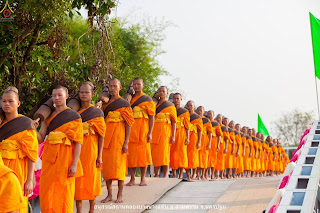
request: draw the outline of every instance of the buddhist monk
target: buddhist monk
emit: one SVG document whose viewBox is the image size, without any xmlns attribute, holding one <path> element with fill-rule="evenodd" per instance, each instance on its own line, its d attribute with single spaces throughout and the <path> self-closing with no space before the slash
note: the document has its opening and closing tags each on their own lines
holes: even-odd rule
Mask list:
<svg viewBox="0 0 320 213">
<path fill-rule="evenodd" d="M 163 168 L 164 178 L 168 177 L 169 170 L 170 154 L 170 146 L 175 142 L 176 132 L 176 126 L 177 116 L 176 109 L 172 103 L 166 100 L 168 94 L 168 90 L 166 86 L 161 86 L 158 90 L 159 99 L 158 103 L 156 107 L 156 112 L 154 128 L 152 135 L 151 145 L 151 149 L 152 159 L 155 171 L 155 177 L 159 177 L 159 170 L 162 165 Z"/>
<path fill-rule="evenodd" d="M 210 121 L 208 118 L 204 117 L 204 113 L 205 111 L 203 106 L 199 106 L 197 109 L 197 114 L 202 118 L 203 126 L 202 136 L 201 140 L 201 144 L 199 152 L 199 166 L 197 171 L 197 175 L 200 180 L 201 177 L 201 180 L 208 179 L 208 175 L 207 171 L 208 167 L 208 160 L 209 150 L 211 149 L 212 131 L 212 126 Z M 200 174 L 201 172 L 201 176 L 200 178 Z"/>
<path fill-rule="evenodd" d="M 223 124 L 222 123 L 222 117 L 224 117 L 220 114 L 218 114 L 215 120 L 220 124 L 222 132 L 222 135 L 220 143 L 217 146 L 217 152 L 218 150 L 217 157 L 217 161 L 215 175 L 217 179 L 219 176 L 218 172 L 220 172 L 220 176 L 222 180 L 223 179 L 225 178 L 225 161 L 226 155 L 228 148 L 229 135 L 227 127 Z"/>
<path fill-rule="evenodd" d="M 40 204 L 41 212 L 73 212 L 73 205 L 75 190 L 75 178 L 83 175 L 82 167 L 78 162 L 81 150 L 81 146 L 83 142 L 83 130 L 81 118 L 79 114 L 66 106 L 66 101 L 68 97 L 68 89 L 59 85 L 54 88 L 52 92 L 52 99 L 55 106 L 55 109 L 49 117 L 49 118 L 41 123 L 41 127 L 39 133 L 40 142 L 42 143 L 46 136 L 47 131 L 48 133 L 48 137 L 45 142 L 42 158 L 42 166 L 40 182 Z"/>
<path fill-rule="evenodd" d="M 208 164 L 208 168 L 211 168 L 211 172 L 210 170 L 211 175 L 211 179 L 215 179 L 217 178 L 215 175 L 215 169 L 217 162 L 218 145 L 219 145 L 221 141 L 222 131 L 220 125 L 217 121 L 214 120 L 214 111 L 210 110 L 209 110 L 207 114 L 207 116 L 209 119 L 213 128 L 212 139 L 211 149 L 209 151 Z"/>
<path fill-rule="evenodd" d="M 246 175 L 247 179 L 250 175 L 251 177 L 251 168 L 252 148 L 253 144 L 251 136 L 249 136 L 251 133 L 251 129 L 249 133 L 248 131 L 249 129 L 247 127 L 243 127 L 242 130 L 242 131 L 246 138 L 246 144 L 244 160 L 244 168 Z"/>
<path fill-rule="evenodd" d="M 239 146 L 241 146 L 242 142 L 241 136 L 239 131 L 236 130 L 235 127 L 236 126 L 234 121 L 230 121 L 229 124 L 229 128 L 231 128 L 234 132 L 235 137 L 233 155 L 233 161 L 232 174 L 232 178 L 236 178 L 237 176 L 237 175 L 236 171 L 239 165 L 238 166 L 239 154 L 240 150 Z"/>
<path fill-rule="evenodd" d="M 267 141 L 269 146 L 268 155 L 268 170 L 269 176 L 273 176 L 274 172 L 274 163 L 275 157 L 273 152 L 273 148 L 272 147 L 274 146 L 272 137 L 270 136 L 268 136 L 266 140 Z"/>
<path fill-rule="evenodd" d="M 20 212 L 28 212 L 27 205 L 28 207 L 28 196 L 33 190 L 33 182 L 34 168 L 38 155 L 38 142 L 34 122 L 29 118 L 18 113 L 18 108 L 20 105 L 19 97 L 17 88 L 13 87 L 9 87 L 3 92 L 1 103 L 1 107 L 5 114 L 5 118 L 0 127 L 0 151 L 4 165 L 10 169 L 16 174 L 23 192 L 23 205 L 18 205 L 20 209 Z M 9 171 L 7 168 L 2 171 Z M 13 189 L 17 191 L 17 188 Z"/>
<path fill-rule="evenodd" d="M 104 203 L 112 201 L 112 181 L 117 179 L 118 183 L 118 188 L 117 199 L 114 201 L 117 203 L 123 203 L 122 197 L 123 187 L 127 168 L 126 164 L 130 131 L 134 121 L 132 109 L 129 102 L 120 97 L 119 93 L 122 88 L 121 84 L 119 80 L 114 78 L 109 81 L 109 90 L 111 97 L 107 105 L 104 105 L 102 109 L 103 110 L 106 124 L 106 132 L 104 142 L 102 157 L 103 162 L 102 167 L 103 178 L 106 182 L 108 194 L 106 198 L 100 201 Z"/>
<path fill-rule="evenodd" d="M 228 151 L 226 153 L 225 161 L 226 175 L 228 179 L 230 179 L 232 174 L 233 162 L 234 155 L 235 143 L 235 139 L 234 130 L 228 126 L 229 122 L 229 119 L 225 117 L 222 122 L 224 126 L 226 126 L 228 131 L 229 137 L 229 139 L 227 145 L 227 149 Z"/>
<path fill-rule="evenodd" d="M 276 175 L 280 175 L 280 165 L 281 155 L 281 151 L 280 146 L 278 142 L 278 138 L 277 140 L 276 138 L 274 143 L 276 147 L 277 153 L 276 151 L 277 155 L 275 165 L 275 170 L 276 168 L 275 172 L 276 170 Z"/>
<path fill-rule="evenodd" d="M 94 94 L 94 85 L 90 82 L 84 82 L 80 87 L 79 91 L 79 95 L 81 102 L 80 110 L 78 112 L 81 116 L 83 128 L 83 144 L 81 149 L 80 158 L 83 170 L 83 176 L 76 178 L 75 183 L 75 196 L 77 211 L 79 213 L 81 212 L 82 200 L 89 200 L 90 206 L 90 213 L 94 212 L 94 207 L 97 196 L 101 195 L 101 176 L 102 158 L 102 154 L 104 139 L 106 128 L 103 113 L 101 110 L 95 107 L 91 104 L 92 98 Z"/>
<path fill-rule="evenodd" d="M 144 83 L 142 78 L 138 77 L 133 80 L 133 88 L 135 93 L 131 101 L 131 107 L 133 111 L 134 122 L 132 126 L 129 139 L 128 160 L 128 166 L 130 169 L 130 174 L 131 178 L 129 183 L 125 184 L 128 186 L 131 186 L 135 184 L 135 179 L 136 167 L 140 167 L 141 174 L 141 178 L 139 186 L 147 186 L 146 179 L 145 180 L 148 165 L 152 165 L 151 148 L 150 143 L 152 139 L 152 133 L 154 125 L 155 117 L 155 105 L 151 98 L 144 93 L 143 94 Z"/>
<path fill-rule="evenodd" d="M 186 180 L 195 179 L 196 177 L 196 169 L 199 165 L 199 151 L 201 143 L 202 132 L 203 128 L 202 118 L 197 114 L 194 111 L 195 106 L 193 101 L 188 101 L 186 105 L 187 110 L 189 111 L 190 117 L 190 124 L 191 122 L 190 131 L 190 135 L 189 144 L 187 147 L 188 162 L 188 166 L 186 170 L 187 175 Z M 190 173 L 192 169 L 192 175 L 190 179 Z"/>
<path fill-rule="evenodd" d="M 182 98 L 180 93 L 175 93 L 173 96 L 173 102 L 176 108 L 177 112 L 176 135 L 175 141 L 176 142 L 171 145 L 170 157 L 170 166 L 172 170 L 173 177 L 176 177 L 176 170 L 179 169 L 179 178 L 182 179 L 183 175 L 183 169 L 187 168 L 188 166 L 187 145 L 189 144 L 190 130 L 190 115 L 187 109 L 181 107 L 181 104 Z"/>
<path fill-rule="evenodd" d="M 4 165 L 3 161 L 1 157 L 1 152 L 0 155 L 0 201 L 1 199 L 0 206 L 0 212 L 19 212 L 19 210 L 27 208 L 26 204 L 24 201 L 23 191 L 17 176 L 13 170 Z"/>
<path fill-rule="evenodd" d="M 236 133 L 240 133 L 238 134 L 236 134 L 236 140 L 238 143 L 238 150 L 237 167 L 236 172 L 241 179 L 244 175 L 244 159 L 245 153 L 246 139 L 245 135 L 241 132 L 241 128 L 240 124 L 236 124 L 235 127 Z M 240 137 L 240 142 L 239 140 Z"/>
</svg>

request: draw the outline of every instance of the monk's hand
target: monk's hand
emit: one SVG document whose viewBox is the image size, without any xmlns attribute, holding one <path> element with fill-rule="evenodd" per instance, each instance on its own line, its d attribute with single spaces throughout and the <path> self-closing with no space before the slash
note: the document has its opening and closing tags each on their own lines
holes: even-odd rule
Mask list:
<svg viewBox="0 0 320 213">
<path fill-rule="evenodd" d="M 200 143 L 199 141 L 196 145 L 196 149 L 199 149 L 200 147 Z"/>
<path fill-rule="evenodd" d="M 24 196 L 27 196 L 33 192 L 33 181 L 32 180 L 28 180 L 25 182 L 24 189 Z"/>
<path fill-rule="evenodd" d="M 207 144 L 209 145 L 205 148 L 208 150 L 212 149 L 211 148 L 211 144 Z"/>
<path fill-rule="evenodd" d="M 39 120 L 37 119 L 35 120 L 34 121 L 34 125 L 36 129 L 38 128 L 39 124 Z"/>
<path fill-rule="evenodd" d="M 74 177 L 75 174 L 77 170 L 77 165 L 72 164 L 69 169 L 68 172 L 68 177 Z"/>
<path fill-rule="evenodd" d="M 186 138 L 185 143 L 185 145 L 188 145 L 190 141 L 189 142 L 189 138 Z"/>
<path fill-rule="evenodd" d="M 123 145 L 122 150 L 123 155 L 125 153 L 127 153 L 128 149 L 128 143 L 125 142 Z"/>
<path fill-rule="evenodd" d="M 220 146 L 218 146 L 217 149 L 218 152 L 220 150 Z"/>
<path fill-rule="evenodd" d="M 227 149 L 226 150 L 225 148 L 224 153 L 227 153 Z"/>
<path fill-rule="evenodd" d="M 170 140 L 170 144 L 173 144 L 175 141 L 175 136 L 172 136 Z"/>
<path fill-rule="evenodd" d="M 100 101 L 96 103 L 95 107 L 96 107 L 102 110 L 102 101 Z"/>
<path fill-rule="evenodd" d="M 147 142 L 151 142 L 152 138 L 152 134 L 150 133 L 148 133 L 147 136 Z"/>
<path fill-rule="evenodd" d="M 252 153 L 251 154 L 250 152 L 249 157 L 252 157 Z"/>
<path fill-rule="evenodd" d="M 236 153 L 237 158 L 239 155 L 239 153 Z"/>
<path fill-rule="evenodd" d="M 102 166 L 102 162 L 103 164 L 102 159 L 102 158 L 103 157 L 99 156 L 96 161 L 96 168 L 101 168 Z"/>
</svg>

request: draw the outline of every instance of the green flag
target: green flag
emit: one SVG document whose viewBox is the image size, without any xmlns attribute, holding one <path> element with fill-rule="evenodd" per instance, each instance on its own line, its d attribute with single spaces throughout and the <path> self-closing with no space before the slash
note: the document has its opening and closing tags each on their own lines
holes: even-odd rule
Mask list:
<svg viewBox="0 0 320 213">
<path fill-rule="evenodd" d="M 313 51 L 314 61 L 315 75 L 319 80 L 320 78 L 320 20 L 315 17 L 310 13 L 309 12 L 310 18 L 311 31 L 312 39 Z"/>
<path fill-rule="evenodd" d="M 258 132 L 262 133 L 264 136 L 268 136 L 269 134 L 268 130 L 267 129 L 262 121 L 262 120 L 259 114 L 258 115 Z"/>
</svg>

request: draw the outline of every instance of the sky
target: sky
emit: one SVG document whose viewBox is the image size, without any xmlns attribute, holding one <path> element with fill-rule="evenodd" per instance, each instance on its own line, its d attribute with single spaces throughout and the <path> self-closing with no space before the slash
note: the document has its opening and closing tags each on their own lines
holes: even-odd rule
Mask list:
<svg viewBox="0 0 320 213">
<path fill-rule="evenodd" d="M 172 84 L 172 79 L 179 78 L 179 91 L 168 91 L 172 92 L 184 92 L 184 101 L 193 100 L 197 106 L 202 105 L 207 110 L 214 110 L 216 114 L 220 113 L 237 122 L 257 129 L 257 115 L 260 114 L 264 123 L 270 132 L 272 122 L 278 119 L 281 114 L 297 108 L 306 111 L 314 110 L 315 120 L 317 116 L 317 106 L 309 16 L 309 11 L 320 19 L 320 0 L 192 0 L 121 0 L 116 10 L 113 14 L 118 17 L 126 17 L 129 22 L 136 23 L 148 17 L 153 18 L 164 19 L 173 23 L 176 26 L 167 28 L 165 32 L 166 39 L 162 42 L 162 47 L 165 53 L 158 57 L 160 65 L 172 75 L 168 77 L 161 77 L 161 83 L 165 85 Z"/>
</svg>

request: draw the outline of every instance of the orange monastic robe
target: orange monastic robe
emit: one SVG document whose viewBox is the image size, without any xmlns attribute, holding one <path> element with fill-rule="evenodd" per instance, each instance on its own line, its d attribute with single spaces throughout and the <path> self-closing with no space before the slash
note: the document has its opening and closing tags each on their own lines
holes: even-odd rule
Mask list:
<svg viewBox="0 0 320 213">
<path fill-rule="evenodd" d="M 5 139 L 0 142 L 0 152 L 5 166 L 14 171 L 18 179 L 23 193 L 25 183 L 27 179 L 28 167 L 28 159 L 33 160 L 31 161 L 36 162 L 38 155 L 38 142 L 36 132 L 34 129 L 27 129 L 17 133 Z M 28 197 L 24 195 L 23 200 L 23 204 L 24 208 L 20 210 L 21 213 L 28 212 L 27 205 L 28 207 Z M 10 125 L 10 122 L 3 122 L 0 128 L 6 124 Z M 24 116 L 19 114 L 18 118 Z"/>
<path fill-rule="evenodd" d="M 229 133 L 230 137 L 230 140 L 228 142 L 228 149 L 226 155 L 226 166 L 224 166 L 228 169 L 235 168 L 233 167 L 234 157 L 234 153 L 235 153 L 233 149 L 233 145 L 236 145 L 233 143 L 237 143 L 235 141 L 235 134 L 233 129 L 232 128 L 228 128 Z"/>
<path fill-rule="evenodd" d="M 275 171 L 279 171 L 279 155 L 278 146 L 274 146 L 273 151 L 275 154 L 276 155 L 274 163 L 275 165 Z"/>
<path fill-rule="evenodd" d="M 207 148 L 209 141 L 208 133 L 212 133 L 213 132 L 211 123 L 209 119 L 204 117 L 202 118 L 203 122 L 203 128 L 201 142 L 199 153 L 199 168 L 204 168 L 205 170 L 208 166 L 208 157 L 209 151 Z"/>
<path fill-rule="evenodd" d="M 122 149 L 125 139 L 125 124 L 132 126 L 134 122 L 133 113 L 129 103 L 125 100 L 120 97 L 107 106 L 111 105 L 115 105 L 117 100 L 120 99 L 121 103 L 118 104 L 115 110 L 108 112 L 106 118 L 105 116 L 106 128 L 106 132 L 104 140 L 103 159 L 103 180 L 120 180 L 124 181 L 127 169 L 127 153 L 123 153 Z M 106 115 L 106 110 L 104 114 Z"/>
<path fill-rule="evenodd" d="M 241 133 L 235 130 L 235 138 L 237 145 L 237 149 L 235 151 L 234 168 L 236 168 L 236 172 L 239 173 L 243 173 L 243 146 L 242 142 L 243 143 L 241 135 Z M 237 153 L 239 153 L 238 157 L 237 154 Z"/>
<path fill-rule="evenodd" d="M 225 169 L 226 168 L 225 163 L 226 154 L 224 153 L 226 146 L 226 140 L 230 141 L 230 138 L 228 130 L 223 124 L 221 128 L 223 134 L 221 138 L 220 147 L 220 148 L 217 154 L 217 162 L 216 169 L 217 171 L 221 171 Z"/>
<path fill-rule="evenodd" d="M 199 150 L 196 146 L 198 141 L 198 132 L 201 131 L 202 133 L 203 129 L 203 125 L 202 118 L 198 115 L 194 113 L 190 117 L 190 124 L 191 122 L 190 130 L 190 134 L 189 145 L 187 146 L 188 164 L 188 169 L 194 169 L 198 167 L 199 167 Z"/>
<path fill-rule="evenodd" d="M 250 157 L 250 148 L 251 150 L 253 146 L 253 142 L 251 137 L 249 136 L 245 136 L 246 138 L 245 154 L 244 161 L 244 170 L 247 171 L 252 171 L 251 165 L 252 157 Z"/>
<path fill-rule="evenodd" d="M 0 212 L 12 212 L 27 208 L 27 206 L 25 202 L 24 203 L 23 191 L 21 187 L 20 183 L 15 172 L 4 165 L 0 154 L 0 208 Z"/>
<path fill-rule="evenodd" d="M 91 104 L 88 108 L 79 110 L 78 113 L 82 116 L 83 128 L 83 144 L 81 150 L 80 158 L 83 170 L 83 176 L 76 178 L 75 187 L 75 200 L 94 200 L 96 196 L 101 195 L 101 168 L 98 169 L 96 166 L 96 162 L 98 155 L 98 136 L 105 137 L 106 126 L 103 114 L 101 110 L 97 108 L 92 105 Z M 90 115 L 85 114 L 86 111 L 90 113 Z"/>
<path fill-rule="evenodd" d="M 256 138 L 254 137 L 252 137 L 253 144 L 252 151 L 252 155 L 251 159 L 252 157 L 251 166 L 251 171 L 256 172 L 257 170 L 257 164 L 258 152 L 257 148 L 258 146 L 258 142 Z"/>
<path fill-rule="evenodd" d="M 155 116 L 155 105 L 151 98 L 143 93 L 139 96 L 132 97 L 131 103 L 133 110 L 134 123 L 131 128 L 130 136 L 129 140 L 128 157 L 128 168 L 141 167 L 145 167 L 152 164 L 151 149 L 150 143 L 147 140 L 147 135 L 149 131 L 149 116 Z"/>
<path fill-rule="evenodd" d="M 222 135 L 223 134 L 219 123 L 215 121 L 211 122 L 213 129 L 211 145 L 211 149 L 209 151 L 208 163 L 208 167 L 216 167 L 217 161 L 217 149 L 218 137 L 221 137 Z"/>
<path fill-rule="evenodd" d="M 164 166 L 165 165 L 169 165 L 170 161 L 170 139 L 172 136 L 172 132 L 171 119 L 177 122 L 177 116 L 176 109 L 172 103 L 165 101 L 161 105 L 157 105 L 157 110 L 155 118 L 155 123 L 152 135 L 151 148 L 152 159 L 154 167 Z"/>
<path fill-rule="evenodd" d="M 262 140 L 261 147 L 261 156 L 260 160 L 261 164 L 261 167 L 259 172 L 265 172 L 266 170 L 266 149 L 267 145 L 264 140 L 263 142 Z"/>
<path fill-rule="evenodd" d="M 269 171 L 273 171 L 275 170 L 274 157 L 274 151 L 273 153 L 274 148 L 273 147 L 275 146 L 269 146 L 269 153 L 268 158 L 269 160 L 268 165 L 268 169 Z"/>
<path fill-rule="evenodd" d="M 40 198 L 41 196 L 40 204 L 41 212 L 45 213 L 58 212 L 73 212 L 73 207 L 75 188 L 75 178 L 83 175 L 82 167 L 80 167 L 80 159 L 78 164 L 77 171 L 74 177 L 68 177 L 68 171 L 74 160 L 74 142 L 81 144 L 83 143 L 83 129 L 81 117 L 78 113 L 68 108 L 50 118 L 47 122 L 49 133 L 47 140 L 45 142 L 42 158 L 42 166 L 40 182 Z M 61 125 L 50 132 L 50 126 L 58 122 L 58 119 L 63 122 L 65 118 L 64 113 L 72 114 L 73 118 L 74 119 Z"/>
<path fill-rule="evenodd" d="M 256 146 L 257 155 L 256 162 L 256 172 L 259 172 L 261 168 L 261 160 L 260 162 L 261 154 L 262 154 L 261 151 L 261 144 L 260 139 L 256 139 L 258 140 Z M 259 155 L 260 152 L 260 157 Z"/>
<path fill-rule="evenodd" d="M 180 107 L 177 111 L 177 116 L 176 133 L 175 142 L 172 144 L 170 154 L 170 167 L 175 170 L 179 168 L 187 168 L 188 166 L 187 145 L 185 144 L 187 136 L 186 130 L 190 130 L 190 125 L 191 127 L 190 120 L 190 115 L 187 109 Z"/>
</svg>

